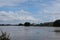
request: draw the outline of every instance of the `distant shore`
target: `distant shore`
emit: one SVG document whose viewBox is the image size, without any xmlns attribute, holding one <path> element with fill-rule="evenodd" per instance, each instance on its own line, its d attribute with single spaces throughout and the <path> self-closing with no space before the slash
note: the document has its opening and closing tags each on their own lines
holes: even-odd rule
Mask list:
<svg viewBox="0 0 60 40">
<path fill-rule="evenodd" d="M 35 26 L 46 27 L 44 26 L 49 27 L 60 27 L 60 20 L 57 20 L 53 22 L 47 22 L 38 24 L 34 23 L 26 22 L 24 24 L 20 23 L 18 24 L 0 24 L 0 26 Z"/>
</svg>

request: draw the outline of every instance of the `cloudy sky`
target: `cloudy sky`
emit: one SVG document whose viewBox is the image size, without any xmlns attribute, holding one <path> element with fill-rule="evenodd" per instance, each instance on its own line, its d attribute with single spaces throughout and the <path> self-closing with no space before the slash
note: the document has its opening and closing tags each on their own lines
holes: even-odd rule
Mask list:
<svg viewBox="0 0 60 40">
<path fill-rule="evenodd" d="M 46 22 L 50 22 L 56 20 L 56 19 L 60 19 L 60 0 L 0 0 L 0 23 L 23 23 L 27 21 L 29 22 L 36 23 Z"/>
</svg>

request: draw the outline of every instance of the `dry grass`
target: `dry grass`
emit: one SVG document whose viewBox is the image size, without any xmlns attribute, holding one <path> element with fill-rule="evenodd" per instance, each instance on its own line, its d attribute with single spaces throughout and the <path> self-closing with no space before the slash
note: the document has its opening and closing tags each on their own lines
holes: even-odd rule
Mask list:
<svg viewBox="0 0 60 40">
<path fill-rule="evenodd" d="M 9 35 L 6 34 L 8 33 L 1 31 L 2 34 L 0 36 L 0 40 L 10 40 Z"/>
</svg>

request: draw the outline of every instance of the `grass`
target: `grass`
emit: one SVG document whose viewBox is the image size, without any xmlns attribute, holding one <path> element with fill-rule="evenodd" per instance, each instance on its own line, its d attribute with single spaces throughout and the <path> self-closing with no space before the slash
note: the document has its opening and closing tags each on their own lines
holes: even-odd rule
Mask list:
<svg viewBox="0 0 60 40">
<path fill-rule="evenodd" d="M 8 36 L 7 33 L 2 31 L 1 31 L 2 34 L 0 36 L 0 40 L 10 40 L 9 34 Z"/>
</svg>

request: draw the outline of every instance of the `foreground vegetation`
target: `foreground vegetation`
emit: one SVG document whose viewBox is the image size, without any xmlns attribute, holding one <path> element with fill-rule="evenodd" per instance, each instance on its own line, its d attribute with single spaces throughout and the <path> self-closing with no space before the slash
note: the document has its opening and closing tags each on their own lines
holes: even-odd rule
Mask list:
<svg viewBox="0 0 60 40">
<path fill-rule="evenodd" d="M 0 36 L 0 40 L 10 40 L 9 34 L 8 36 L 7 33 L 2 31 L 1 31 L 2 34 Z"/>
</svg>

